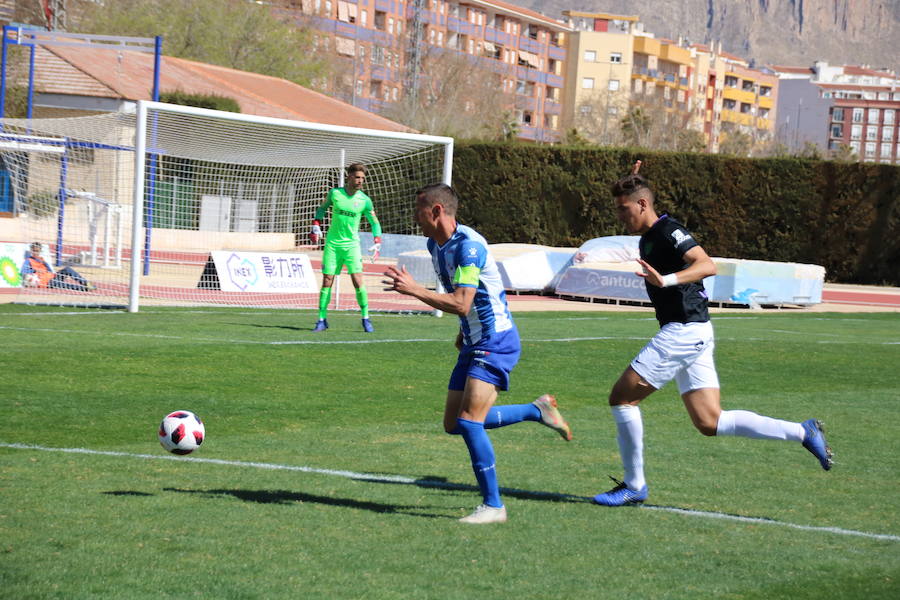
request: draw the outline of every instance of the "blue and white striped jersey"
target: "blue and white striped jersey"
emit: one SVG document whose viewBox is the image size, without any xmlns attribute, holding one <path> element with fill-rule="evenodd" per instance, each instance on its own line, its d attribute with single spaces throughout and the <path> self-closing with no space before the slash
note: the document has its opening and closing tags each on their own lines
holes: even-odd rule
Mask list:
<svg viewBox="0 0 900 600">
<path fill-rule="evenodd" d="M 459 287 L 476 287 L 476 294 L 469 314 L 460 318 L 465 345 L 474 345 L 495 335 L 515 328 L 507 303 L 500 273 L 496 262 L 488 250 L 488 244 L 484 237 L 470 227 L 459 224 L 451 238 L 441 247 L 432 238 L 427 241 L 427 247 L 431 255 L 434 268 L 439 280 L 446 291 L 451 292 Z"/>
</svg>

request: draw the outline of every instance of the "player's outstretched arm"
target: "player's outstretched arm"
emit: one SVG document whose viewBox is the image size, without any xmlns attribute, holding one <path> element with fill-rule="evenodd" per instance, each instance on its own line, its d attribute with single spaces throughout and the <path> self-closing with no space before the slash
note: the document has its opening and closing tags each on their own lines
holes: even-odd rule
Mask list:
<svg viewBox="0 0 900 600">
<path fill-rule="evenodd" d="M 473 287 L 461 286 L 448 293 L 438 293 L 419 284 L 404 267 L 398 268 L 391 266 L 385 272 L 386 279 L 382 281 L 387 287 L 383 288 L 387 291 L 394 291 L 417 298 L 426 304 L 436 309 L 461 316 L 468 315 L 474 300 L 476 289 Z"/>
</svg>

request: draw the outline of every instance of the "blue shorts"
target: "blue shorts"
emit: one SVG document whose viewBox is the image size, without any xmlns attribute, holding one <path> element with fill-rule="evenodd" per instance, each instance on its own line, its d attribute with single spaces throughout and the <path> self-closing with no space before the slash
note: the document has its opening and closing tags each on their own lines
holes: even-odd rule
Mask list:
<svg viewBox="0 0 900 600">
<path fill-rule="evenodd" d="M 457 363 L 451 374 L 448 386 L 448 390 L 461 391 L 465 388 L 466 380 L 470 377 L 493 384 L 503 391 L 508 391 L 511 371 L 518 362 L 521 352 L 521 345 L 517 330 L 513 329 L 497 334 L 486 340 L 482 340 L 471 346 L 464 346 L 459 354 Z"/>
</svg>

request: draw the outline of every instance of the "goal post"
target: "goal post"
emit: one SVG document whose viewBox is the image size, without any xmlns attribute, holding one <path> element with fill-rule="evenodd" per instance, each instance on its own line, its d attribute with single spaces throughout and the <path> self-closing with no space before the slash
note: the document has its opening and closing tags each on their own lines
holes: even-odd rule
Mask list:
<svg viewBox="0 0 900 600">
<path fill-rule="evenodd" d="M 124 304 L 134 313 L 143 305 L 213 305 L 312 308 L 317 307 L 321 247 L 310 246 L 307 235 L 312 218 L 330 188 L 341 184 L 345 166 L 356 161 L 366 165 L 368 173 L 364 190 L 371 198 L 386 237 L 425 246 L 413 221 L 413 194 L 418 187 L 438 181 L 451 183 L 453 138 L 300 122 L 144 101 L 139 101 L 134 114 L 118 113 L 83 117 L 0 121 L 0 167 L 8 170 L 25 239 L 46 243 L 57 267 L 68 265 L 93 284 L 91 292 L 21 288 L 25 301 L 42 301 L 50 297 L 83 304 Z M 428 310 L 380 289 L 381 265 L 366 262 L 364 277 L 373 310 Z M 356 309 L 355 294 L 344 292 L 333 302 L 332 309 Z M 30 136 L 51 140 L 27 145 L 24 140 Z"/>
</svg>

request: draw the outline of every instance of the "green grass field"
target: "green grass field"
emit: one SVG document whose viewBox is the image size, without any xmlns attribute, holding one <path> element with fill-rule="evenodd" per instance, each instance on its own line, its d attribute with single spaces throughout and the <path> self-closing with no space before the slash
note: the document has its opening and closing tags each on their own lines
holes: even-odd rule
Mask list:
<svg viewBox="0 0 900 600">
<path fill-rule="evenodd" d="M 510 520 L 504 525 L 468 526 L 456 522 L 480 502 L 464 443 L 442 432 L 441 417 L 457 322 L 449 317 L 374 315 L 376 334 L 362 334 L 357 314 L 333 314 L 326 334 L 312 334 L 313 314 L 299 311 L 151 309 L 137 313 L 0 304 L 5 385 L 0 403 L 0 598 L 236 598 L 642 598 L 900 598 L 900 315 L 738 312 L 714 317 L 724 408 L 742 408 L 789 420 L 823 419 L 836 455 L 836 467 L 826 474 L 799 444 L 702 436 L 693 430 L 672 383 L 643 403 L 649 497 L 646 507 L 601 508 L 588 499 L 612 485 L 606 475 L 621 476 L 614 426 L 606 402 L 609 387 L 657 327 L 649 313 L 523 313 L 517 316 L 525 351 L 502 403 L 528 402 L 544 392 L 555 393 L 576 437 L 570 444 L 535 422 L 491 431 Z M 162 416 L 175 409 L 193 410 L 206 421 L 207 442 L 189 458 L 170 456 L 157 444 L 156 429 Z"/>
</svg>

